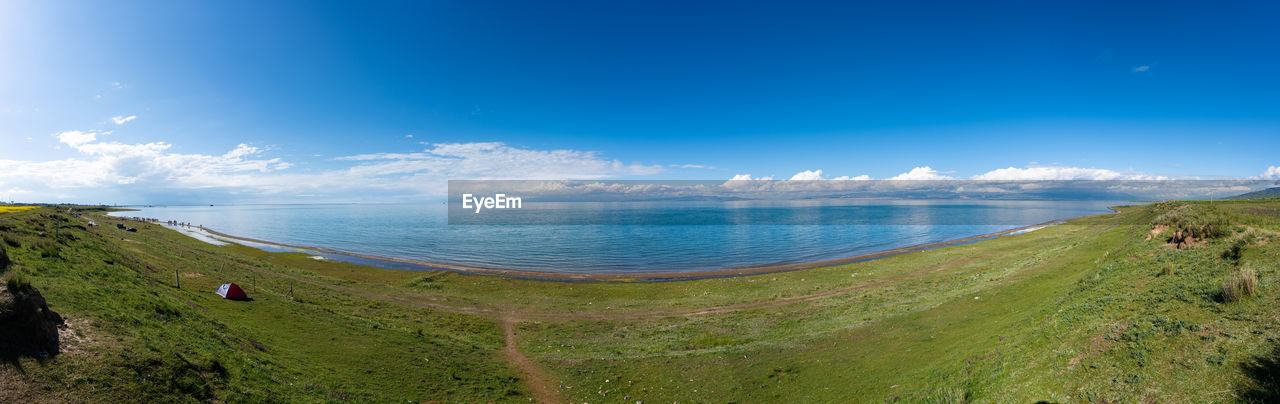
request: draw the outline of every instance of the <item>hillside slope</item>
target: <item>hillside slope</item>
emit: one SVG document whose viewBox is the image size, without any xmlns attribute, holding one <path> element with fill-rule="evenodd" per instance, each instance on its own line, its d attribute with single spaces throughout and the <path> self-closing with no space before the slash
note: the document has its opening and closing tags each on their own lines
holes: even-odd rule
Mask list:
<svg viewBox="0 0 1280 404">
<path fill-rule="evenodd" d="M 1247 193 L 1227 198 L 1225 199 L 1236 200 L 1270 199 L 1280 199 L 1280 187 L 1274 187 L 1266 189 Z"/>
<path fill-rule="evenodd" d="M 1209 203 L 1174 203 L 1122 208 L 1120 213 L 1083 218 L 1029 233 L 828 268 L 754 276 L 665 283 L 561 283 L 431 272 L 394 271 L 316 260 L 299 253 L 270 253 L 242 246 L 211 246 L 150 223 L 128 222 L 139 232 L 122 232 L 97 211 L 80 218 L 46 209 L 0 215 L 0 231 L 11 264 L 3 271 L 8 283 L 39 292 L 61 320 L 57 349 L 9 355 L 0 366 L 0 401 L 371 401 L 518 402 L 877 401 L 1009 401 L 1106 402 L 1151 400 L 1176 402 L 1269 401 L 1276 399 L 1280 307 L 1274 285 L 1280 277 L 1280 202 Z M 242 285 L 253 301 L 223 300 L 212 291 L 228 280 Z M 54 216 L 63 218 L 53 239 Z"/>
</svg>

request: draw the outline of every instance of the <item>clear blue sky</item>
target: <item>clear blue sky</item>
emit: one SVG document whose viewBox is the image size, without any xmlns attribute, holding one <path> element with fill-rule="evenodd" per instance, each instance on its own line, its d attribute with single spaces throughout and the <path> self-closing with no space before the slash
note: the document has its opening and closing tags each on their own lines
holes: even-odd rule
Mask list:
<svg viewBox="0 0 1280 404">
<path fill-rule="evenodd" d="M 443 178 L 545 176 L 642 179 L 647 178 L 716 179 L 742 174 L 786 178 L 805 170 L 823 170 L 825 177 L 868 175 L 885 179 L 924 165 L 941 174 L 963 179 L 1008 167 L 1070 167 L 1152 175 L 1253 177 L 1280 163 L 1280 2 L 984 2 L 613 2 L 392 2 L 0 1 L 0 169 L 0 198 L 99 202 L 93 198 L 148 199 L 134 202 L 268 200 L 272 201 L 351 200 L 425 194 Z M 339 173 L 345 183 L 288 187 Z M 376 193 L 348 185 L 369 178 Z M 66 179 L 77 171 L 93 171 L 90 179 Z M 168 147 L 134 150 L 157 141 Z"/>
</svg>

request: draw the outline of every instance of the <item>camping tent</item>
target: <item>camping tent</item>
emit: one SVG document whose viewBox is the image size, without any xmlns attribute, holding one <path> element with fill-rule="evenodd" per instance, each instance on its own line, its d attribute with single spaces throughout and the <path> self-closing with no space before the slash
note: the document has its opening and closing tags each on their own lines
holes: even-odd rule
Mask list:
<svg viewBox="0 0 1280 404">
<path fill-rule="evenodd" d="M 224 283 L 217 288 L 216 293 L 225 298 L 226 299 L 232 299 L 247 300 L 248 298 L 242 289 L 237 285 L 233 283 Z"/>
</svg>

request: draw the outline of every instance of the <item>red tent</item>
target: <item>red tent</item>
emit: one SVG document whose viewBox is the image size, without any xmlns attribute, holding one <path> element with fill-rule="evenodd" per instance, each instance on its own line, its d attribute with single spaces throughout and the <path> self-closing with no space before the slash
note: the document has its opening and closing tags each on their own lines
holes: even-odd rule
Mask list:
<svg viewBox="0 0 1280 404">
<path fill-rule="evenodd" d="M 224 283 L 217 288 L 216 293 L 226 299 L 248 300 L 248 298 L 242 289 L 237 285 L 233 283 Z"/>
</svg>

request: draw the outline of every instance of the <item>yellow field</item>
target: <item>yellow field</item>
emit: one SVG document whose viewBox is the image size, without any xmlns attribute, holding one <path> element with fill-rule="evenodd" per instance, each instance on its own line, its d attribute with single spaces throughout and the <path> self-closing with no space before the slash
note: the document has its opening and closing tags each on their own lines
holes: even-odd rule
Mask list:
<svg viewBox="0 0 1280 404">
<path fill-rule="evenodd" d="M 38 208 L 38 206 L 0 206 L 0 214 L 24 211 Z"/>
</svg>

